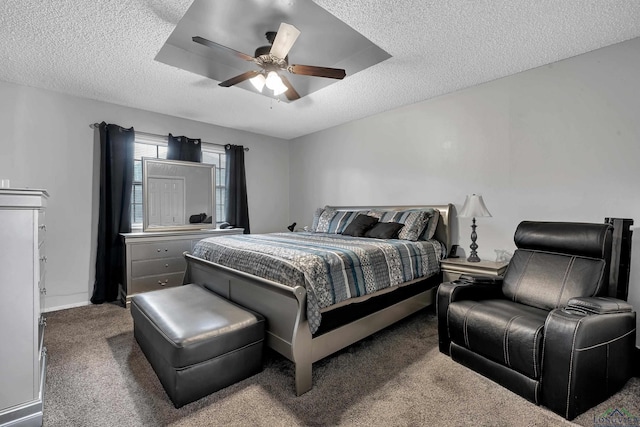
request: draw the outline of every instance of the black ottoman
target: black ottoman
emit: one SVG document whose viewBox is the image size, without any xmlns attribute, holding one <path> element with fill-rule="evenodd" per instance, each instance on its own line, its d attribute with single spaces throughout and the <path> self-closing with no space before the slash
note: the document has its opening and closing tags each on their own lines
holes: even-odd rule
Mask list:
<svg viewBox="0 0 640 427">
<path fill-rule="evenodd" d="M 176 408 L 180 407 L 257 373 L 262 370 L 262 354 L 265 322 L 263 316 L 240 307 L 197 285 L 189 285 L 138 294 L 131 298 L 131 313 L 134 323 L 134 336 Z"/>
</svg>

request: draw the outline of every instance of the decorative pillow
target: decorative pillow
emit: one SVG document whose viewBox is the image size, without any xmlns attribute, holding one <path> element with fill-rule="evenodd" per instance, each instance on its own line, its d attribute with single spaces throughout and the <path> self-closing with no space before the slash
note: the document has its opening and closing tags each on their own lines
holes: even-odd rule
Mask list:
<svg viewBox="0 0 640 427">
<path fill-rule="evenodd" d="M 358 214 L 349 224 L 341 234 L 346 235 L 357 237 L 363 237 L 367 231 L 373 227 L 378 222 L 377 218 L 369 216 L 362 214 Z"/>
<path fill-rule="evenodd" d="M 315 232 L 318 226 L 319 219 L 322 213 L 324 212 L 325 208 L 317 208 L 314 214 L 313 219 L 311 230 Z"/>
<path fill-rule="evenodd" d="M 316 232 L 327 233 L 329 229 L 332 219 L 336 215 L 337 211 L 333 209 L 327 208 L 325 207 L 319 216 L 317 225 L 313 231 Z"/>
<path fill-rule="evenodd" d="M 367 214 L 379 218 L 380 222 L 396 222 L 405 225 L 399 233 L 398 238 L 404 240 L 417 241 L 420 236 L 427 225 L 429 218 L 429 213 L 425 210 L 388 211 L 387 211 L 372 210 Z"/>
<path fill-rule="evenodd" d="M 354 219 L 360 214 L 366 214 L 366 211 L 337 211 L 331 220 L 329 226 L 327 233 L 341 234 Z"/>
<path fill-rule="evenodd" d="M 429 240 L 433 238 L 435 234 L 440 217 L 440 212 L 436 209 L 428 209 L 431 211 L 429 217 L 428 222 L 421 237 L 421 240 Z"/>
<path fill-rule="evenodd" d="M 399 223 L 393 222 L 378 222 L 370 229 L 365 233 L 364 237 L 368 237 L 382 239 L 393 239 L 397 238 L 399 231 L 405 226 Z"/>
</svg>

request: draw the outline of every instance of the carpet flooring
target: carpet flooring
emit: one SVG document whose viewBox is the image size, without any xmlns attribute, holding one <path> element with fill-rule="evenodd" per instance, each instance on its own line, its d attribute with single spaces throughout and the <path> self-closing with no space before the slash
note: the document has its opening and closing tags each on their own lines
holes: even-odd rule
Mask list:
<svg viewBox="0 0 640 427">
<path fill-rule="evenodd" d="M 333 426 L 561 426 L 578 425 L 594 427 L 602 414 L 609 409 L 623 409 L 640 417 L 640 378 L 632 378 L 618 394 L 570 422 L 546 409 L 535 405 L 456 363 L 438 352 L 436 319 L 432 311 L 424 310 L 313 365 L 313 389 L 300 397 L 295 397 L 292 363 L 270 350 L 266 352 L 263 372 L 179 409 L 174 408 L 134 338 L 130 310 L 111 304 L 103 304 L 48 313 L 45 341 L 49 357 L 45 391 L 44 426 L 197 426 Z"/>
</svg>

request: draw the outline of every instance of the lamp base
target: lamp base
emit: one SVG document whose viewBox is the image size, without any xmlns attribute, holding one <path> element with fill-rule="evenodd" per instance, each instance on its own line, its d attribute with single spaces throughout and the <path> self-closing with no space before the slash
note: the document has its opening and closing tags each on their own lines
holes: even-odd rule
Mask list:
<svg viewBox="0 0 640 427">
<path fill-rule="evenodd" d="M 467 259 L 468 262 L 479 262 L 481 261 L 477 254 L 476 250 L 478 246 L 476 242 L 477 238 L 476 227 L 476 221 L 475 216 L 472 221 L 472 224 L 471 229 L 472 227 L 471 240 L 472 242 L 470 246 L 471 251 L 469 256 Z"/>
<path fill-rule="evenodd" d="M 474 252 L 473 251 L 467 259 L 468 262 L 479 262 L 482 260 L 478 257 L 477 253 Z"/>
</svg>

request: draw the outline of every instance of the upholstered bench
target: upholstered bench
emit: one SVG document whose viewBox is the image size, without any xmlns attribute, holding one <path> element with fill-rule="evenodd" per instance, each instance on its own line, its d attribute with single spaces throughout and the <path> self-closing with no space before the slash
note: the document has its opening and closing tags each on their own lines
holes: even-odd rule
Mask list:
<svg viewBox="0 0 640 427">
<path fill-rule="evenodd" d="M 189 285 L 138 294 L 131 298 L 131 313 L 134 323 L 134 335 L 176 409 L 261 371 L 265 321 L 263 316 L 240 307 L 197 285 Z"/>
</svg>

